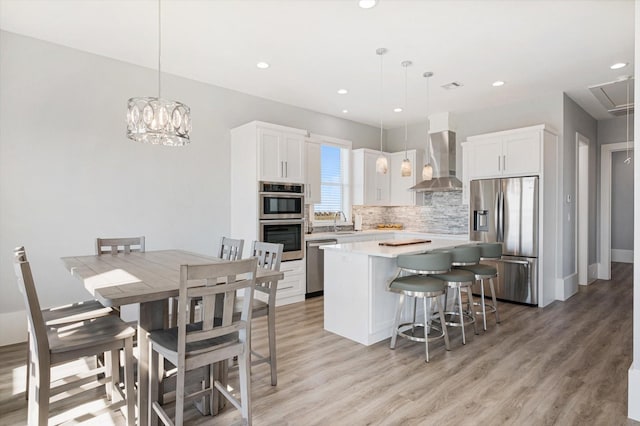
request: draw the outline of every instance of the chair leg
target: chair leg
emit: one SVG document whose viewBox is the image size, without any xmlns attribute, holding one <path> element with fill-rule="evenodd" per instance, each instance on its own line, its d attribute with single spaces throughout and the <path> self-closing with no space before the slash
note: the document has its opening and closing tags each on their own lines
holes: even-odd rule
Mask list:
<svg viewBox="0 0 640 426">
<path fill-rule="evenodd" d="M 498 310 L 494 287 L 493 278 L 490 278 L 489 281 L 490 285 L 491 295 L 495 313 L 496 321 L 496 323 L 500 323 L 500 320 Z"/>
<path fill-rule="evenodd" d="M 112 401 L 113 396 L 112 391 L 113 387 L 112 386 L 112 382 L 109 380 L 115 380 L 115 377 L 113 375 L 113 363 L 112 356 L 111 352 L 104 352 L 104 364 L 105 386 L 105 391 L 107 400 Z"/>
<path fill-rule="evenodd" d="M 476 318 L 475 311 L 473 307 L 474 306 L 471 286 L 467 286 L 466 289 L 469 304 L 470 308 L 469 311 L 473 321 L 472 326 L 473 324 L 474 334 L 478 335 L 479 333 L 477 329 L 476 322 Z"/>
<path fill-rule="evenodd" d="M 480 279 L 481 297 L 480 304 L 481 304 L 483 320 L 483 330 L 485 331 L 487 330 L 486 315 L 485 297 L 484 286 L 484 279 Z"/>
<path fill-rule="evenodd" d="M 271 385 L 276 387 L 277 383 L 277 367 L 276 344 L 276 320 L 275 309 L 269 307 L 268 312 L 268 328 L 269 350 L 269 361 L 271 372 Z"/>
<path fill-rule="evenodd" d="M 135 411 L 135 396 L 133 364 L 133 338 L 125 339 L 124 358 L 124 382 L 126 402 L 126 417 L 128 426 L 133 426 L 136 424 Z"/>
<path fill-rule="evenodd" d="M 36 365 L 33 365 L 30 371 L 32 376 L 30 380 L 28 410 L 28 425 L 48 425 L 50 386 L 50 366 L 36 359 Z"/>
<path fill-rule="evenodd" d="M 154 351 L 152 345 L 150 345 L 149 350 L 149 387 L 148 385 L 149 394 L 148 398 L 149 402 L 149 407 L 152 407 L 154 402 L 162 403 L 160 395 L 164 392 L 159 390 L 162 386 L 159 382 L 163 379 L 163 374 L 161 374 L 163 361 L 161 361 L 158 353 Z M 155 410 L 151 408 L 148 413 L 149 425 L 155 425 L 158 423 L 158 416 Z"/>
<path fill-rule="evenodd" d="M 448 352 L 450 350 L 450 346 L 447 328 L 446 322 L 444 314 L 444 308 L 442 305 L 439 297 L 436 297 L 436 304 L 438 311 L 440 319 L 442 330 L 444 334 L 445 343 L 445 347 Z"/>
<path fill-rule="evenodd" d="M 428 336 L 429 311 L 427 309 L 427 298 L 423 296 L 423 302 L 424 326 L 423 328 L 425 344 L 425 360 L 428 364 L 429 360 Z"/>
<path fill-rule="evenodd" d="M 460 326 L 462 334 L 462 342 L 464 346 L 466 344 L 466 340 L 464 323 L 463 308 L 461 296 L 461 288 L 459 285 L 456 289 L 457 300 L 458 302 L 459 316 Z"/>
<path fill-rule="evenodd" d="M 239 376 L 241 400 L 241 412 L 244 424 L 250 426 L 252 423 L 250 393 L 251 395 L 250 387 L 251 389 L 250 368 L 251 357 L 249 345 L 247 344 L 243 353 L 238 357 L 239 365 Z"/>
<path fill-rule="evenodd" d="M 174 426 L 182 426 L 184 417 L 184 408 L 185 386 L 185 373 L 184 366 L 177 365 L 176 384 L 176 396 L 175 415 L 175 419 Z"/>
<path fill-rule="evenodd" d="M 111 380 L 107 382 L 107 386 L 110 388 L 111 396 L 112 401 L 120 401 L 120 395 L 118 391 L 120 378 L 119 364 L 119 350 L 111 350 L 110 353 L 110 364 L 109 364 Z"/>
<path fill-rule="evenodd" d="M 398 327 L 400 323 L 401 315 L 404 303 L 405 294 L 400 293 L 396 310 L 390 345 L 390 349 L 395 349 L 396 342 L 398 333 Z"/>
</svg>

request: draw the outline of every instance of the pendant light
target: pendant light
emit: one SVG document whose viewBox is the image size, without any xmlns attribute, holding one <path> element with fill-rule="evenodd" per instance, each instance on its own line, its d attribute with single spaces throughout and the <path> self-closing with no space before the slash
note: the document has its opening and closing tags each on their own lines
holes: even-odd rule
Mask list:
<svg viewBox="0 0 640 426">
<path fill-rule="evenodd" d="M 405 157 L 402 162 L 401 167 L 401 177 L 407 177 L 411 176 L 412 172 L 411 162 L 408 158 L 407 153 L 408 133 L 407 116 L 407 68 L 412 65 L 412 61 L 403 61 L 401 64 L 404 69 L 405 73 L 404 102 L 404 110 L 403 110 L 405 117 L 405 138 L 404 143 L 405 153 Z"/>
<path fill-rule="evenodd" d="M 161 0 L 158 0 L 158 97 L 137 97 L 128 99 L 127 120 L 127 137 L 132 140 L 145 143 L 158 144 L 169 146 L 182 146 L 190 143 L 191 120 L 189 107 L 181 102 L 162 99 L 161 92 Z"/>
<path fill-rule="evenodd" d="M 422 176 L 423 180 L 432 180 L 433 176 L 433 168 L 430 163 L 431 155 L 430 129 L 429 108 L 429 79 L 433 76 L 433 72 L 425 72 L 422 76 L 426 78 L 427 84 L 427 89 L 426 93 L 427 97 L 426 130 L 426 139 L 427 149 L 426 156 L 427 158 L 425 166 L 423 167 Z"/>
<path fill-rule="evenodd" d="M 624 161 L 625 164 L 630 165 L 632 160 L 630 155 L 629 146 L 629 125 L 630 103 L 630 81 L 632 77 L 630 75 L 627 79 L 627 91 L 626 96 L 627 94 L 626 105 L 626 158 Z"/>
<path fill-rule="evenodd" d="M 376 54 L 380 56 L 380 154 L 376 162 L 376 172 L 380 174 L 386 174 L 388 170 L 388 161 L 386 157 L 383 152 L 383 86 L 383 55 L 387 53 L 387 49 L 383 48 L 376 49 Z"/>
</svg>

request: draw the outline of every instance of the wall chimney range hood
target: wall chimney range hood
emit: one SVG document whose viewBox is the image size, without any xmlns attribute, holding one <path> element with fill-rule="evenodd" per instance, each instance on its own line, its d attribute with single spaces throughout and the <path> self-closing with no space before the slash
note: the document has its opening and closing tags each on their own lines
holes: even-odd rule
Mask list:
<svg viewBox="0 0 640 426">
<path fill-rule="evenodd" d="M 418 192 L 458 191 L 462 190 L 462 183 L 455 177 L 456 169 L 456 137 L 454 132 L 448 130 L 430 134 L 431 143 L 429 149 L 431 151 L 426 153 L 433 168 L 433 179 L 420 182 L 409 189 Z"/>
</svg>

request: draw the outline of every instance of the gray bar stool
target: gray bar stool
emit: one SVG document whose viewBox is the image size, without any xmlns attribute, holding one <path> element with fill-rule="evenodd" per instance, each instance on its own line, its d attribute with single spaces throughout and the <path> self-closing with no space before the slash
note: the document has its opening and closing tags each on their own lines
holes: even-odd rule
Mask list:
<svg viewBox="0 0 640 426">
<path fill-rule="evenodd" d="M 444 281 L 447 286 L 456 292 L 456 301 L 458 305 L 458 311 L 445 311 L 445 315 L 449 317 L 448 326 L 460 327 L 462 334 L 462 343 L 466 345 L 465 326 L 469 325 L 473 325 L 474 333 L 478 334 L 476 326 L 476 319 L 473 307 L 473 299 L 471 287 L 475 281 L 475 273 L 458 268 L 461 266 L 468 266 L 478 264 L 480 260 L 480 249 L 475 246 L 464 246 L 455 248 L 439 250 L 435 250 L 431 253 L 439 252 L 450 253 L 452 257 L 452 264 L 455 268 L 448 272 L 441 274 L 434 274 L 433 277 Z M 463 288 L 467 292 L 468 305 L 466 310 L 463 309 L 462 298 L 462 292 Z M 459 321 L 452 321 L 457 317 Z M 446 308 L 446 298 L 445 296 L 445 310 Z"/>
<path fill-rule="evenodd" d="M 490 265 L 480 263 L 476 265 L 461 266 L 458 268 L 467 270 L 474 273 L 476 281 L 480 281 L 481 298 L 480 302 L 475 304 L 482 307 L 482 312 L 476 312 L 476 314 L 481 314 L 483 318 L 483 331 L 487 329 L 486 321 L 487 305 L 489 313 L 495 313 L 496 323 L 500 323 L 499 313 L 498 312 L 493 279 L 498 276 L 497 269 Z M 502 255 L 502 243 L 482 243 L 475 246 L 481 249 L 480 260 L 491 260 L 500 259 Z M 490 291 L 492 300 L 492 304 L 487 304 L 485 301 L 484 281 L 489 279 Z"/>
<path fill-rule="evenodd" d="M 428 343 L 437 339 L 444 338 L 446 350 L 450 350 L 450 346 L 443 309 L 439 297 L 445 295 L 445 283 L 441 280 L 434 278 L 429 274 L 448 272 L 451 266 L 451 255 L 447 253 L 429 253 L 413 255 L 400 255 L 397 259 L 397 264 L 400 269 L 396 277 L 390 281 L 388 287 L 389 291 L 399 293 L 399 297 L 391 339 L 390 348 L 395 349 L 397 337 L 398 335 L 412 341 L 425 342 L 425 360 L 429 363 L 429 352 Z M 401 323 L 401 318 L 404 307 L 405 296 L 414 297 L 413 321 Z M 424 323 L 416 323 L 416 308 L 417 298 L 423 298 Z M 431 299 L 435 299 L 440 319 L 440 324 L 432 323 L 430 318 L 431 306 Z M 430 331 L 434 330 L 440 332 L 437 336 L 429 337 Z M 422 328 L 422 333 L 417 333 L 418 327 Z M 429 300 L 429 305 L 427 308 L 427 300 Z"/>
</svg>

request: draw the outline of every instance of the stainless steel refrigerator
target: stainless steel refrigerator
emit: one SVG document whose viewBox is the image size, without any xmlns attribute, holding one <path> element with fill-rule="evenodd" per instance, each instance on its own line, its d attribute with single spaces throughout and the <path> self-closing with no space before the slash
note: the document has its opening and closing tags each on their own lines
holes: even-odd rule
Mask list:
<svg viewBox="0 0 640 426">
<path fill-rule="evenodd" d="M 503 258 L 496 261 L 482 261 L 496 266 L 499 274 L 496 283 L 496 295 L 499 299 L 534 305 L 538 304 L 538 256 L 539 202 L 538 195 L 539 177 L 519 177 L 495 179 L 475 180 L 470 181 L 470 225 L 470 240 L 486 242 L 503 242 Z"/>
</svg>

